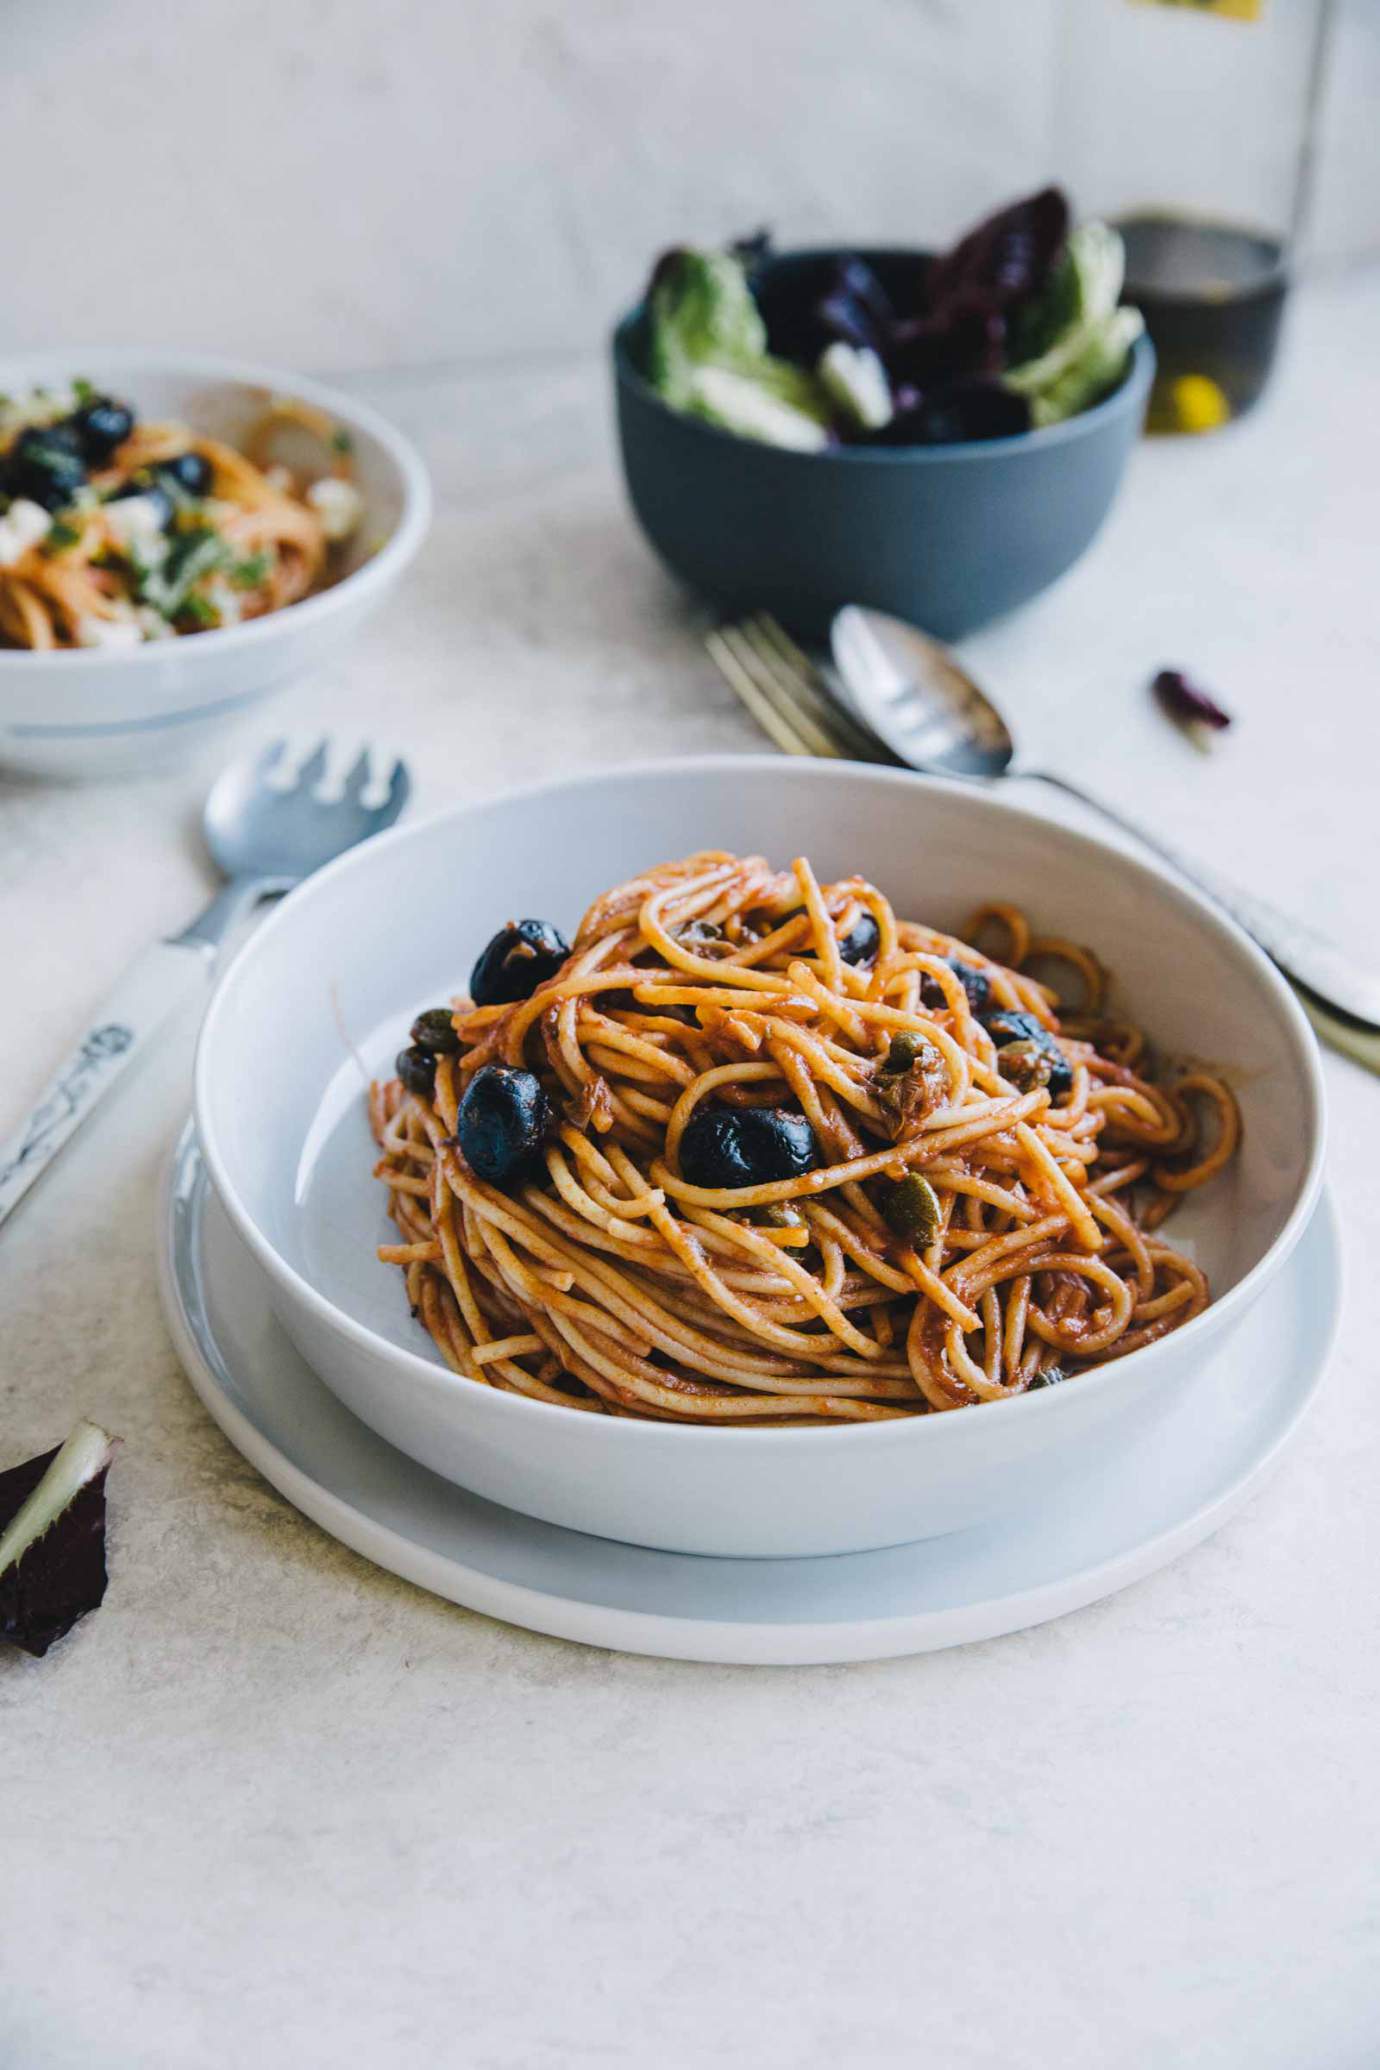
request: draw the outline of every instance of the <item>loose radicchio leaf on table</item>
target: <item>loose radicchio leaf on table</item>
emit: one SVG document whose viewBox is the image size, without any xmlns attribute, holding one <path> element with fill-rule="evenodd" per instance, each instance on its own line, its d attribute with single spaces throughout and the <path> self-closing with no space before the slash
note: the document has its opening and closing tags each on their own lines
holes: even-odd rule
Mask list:
<svg viewBox="0 0 1380 2070">
<path fill-rule="evenodd" d="M 90 1422 L 80 1422 L 62 1447 L 0 1473 L 0 1636 L 40 1658 L 86 1612 L 100 1605 L 107 1585 L 105 1557 L 105 1478 L 117 1441 Z"/>
<path fill-rule="evenodd" d="M 1193 726 L 1205 726 L 1215 731 L 1224 730 L 1232 724 L 1232 717 L 1206 693 L 1190 681 L 1181 670 L 1163 668 L 1153 679 L 1152 690 L 1164 710 L 1178 723 Z"/>
</svg>

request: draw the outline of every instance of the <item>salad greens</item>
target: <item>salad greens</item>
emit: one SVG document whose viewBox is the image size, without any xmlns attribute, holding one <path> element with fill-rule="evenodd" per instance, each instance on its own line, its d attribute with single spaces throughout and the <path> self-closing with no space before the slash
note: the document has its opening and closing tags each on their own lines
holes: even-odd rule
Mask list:
<svg viewBox="0 0 1380 2070">
<path fill-rule="evenodd" d="M 828 443 L 830 408 L 824 392 L 810 372 L 769 354 L 765 324 L 754 298 L 743 262 L 731 253 L 687 250 L 668 254 L 654 276 L 650 296 L 651 331 L 650 372 L 655 387 L 672 406 L 742 435 L 801 450 L 814 450 Z"/>
<path fill-rule="evenodd" d="M 658 261 L 647 296 L 647 375 L 667 404 L 738 434 L 806 452 L 837 443 L 933 444 L 1013 435 L 1081 413 L 1120 384 L 1143 323 L 1137 311 L 1119 306 L 1124 267 L 1120 236 L 1101 221 L 1070 227 L 1067 201 L 1050 187 L 984 219 L 948 252 L 929 260 L 902 256 L 874 267 L 857 256 L 810 258 L 774 268 L 764 235 L 722 251 L 676 248 Z"/>
</svg>

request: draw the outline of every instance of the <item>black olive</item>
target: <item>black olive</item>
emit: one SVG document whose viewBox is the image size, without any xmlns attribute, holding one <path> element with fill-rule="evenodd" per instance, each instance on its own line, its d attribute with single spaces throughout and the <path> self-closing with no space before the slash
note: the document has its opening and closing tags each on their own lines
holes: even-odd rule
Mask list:
<svg viewBox="0 0 1380 2070">
<path fill-rule="evenodd" d="M 188 451 L 156 463 L 153 472 L 186 493 L 198 497 L 205 496 L 211 488 L 213 472 L 210 462 L 194 451 Z"/>
<path fill-rule="evenodd" d="M 87 481 L 87 470 L 77 448 L 76 434 L 60 424 L 47 427 L 29 426 L 19 435 L 7 456 L 5 466 L 5 489 L 11 496 L 27 498 L 52 513 L 71 504 Z"/>
<path fill-rule="evenodd" d="M 80 406 L 69 421 L 75 430 L 81 451 L 91 463 L 105 462 L 131 434 L 135 421 L 134 414 L 127 405 L 103 395 L 91 397 Z"/>
<path fill-rule="evenodd" d="M 839 943 L 840 954 L 843 960 L 853 966 L 863 965 L 874 960 L 880 943 L 880 931 L 877 922 L 870 912 L 863 912 L 850 931 Z"/>
<path fill-rule="evenodd" d="M 922 1175 L 910 1173 L 890 1187 L 882 1202 L 882 1214 L 894 1232 L 915 1247 L 924 1247 L 931 1242 L 939 1226 L 941 1212 L 938 1199 L 930 1183 Z"/>
<path fill-rule="evenodd" d="M 173 500 L 166 489 L 155 482 L 147 471 L 141 470 L 138 474 L 122 484 L 106 499 L 111 503 L 135 497 L 146 498 L 156 507 L 160 529 L 166 529 L 171 522 L 175 513 Z"/>
<path fill-rule="evenodd" d="M 461 1047 L 459 1038 L 454 1029 L 452 1016 L 448 1007 L 424 1011 L 414 1022 L 410 1032 L 412 1045 L 433 1055 L 458 1055 Z"/>
<path fill-rule="evenodd" d="M 551 1119 L 549 1103 L 538 1079 L 529 1071 L 502 1065 L 484 1065 L 473 1075 L 459 1107 L 456 1139 L 468 1165 L 480 1179 L 496 1184 L 518 1175 L 533 1164 Z"/>
<path fill-rule="evenodd" d="M 819 1145 L 807 1118 L 781 1109 L 702 1107 L 695 1112 L 680 1141 L 680 1161 L 683 1177 L 692 1185 L 709 1189 L 742 1188 L 792 1179 L 801 1176 L 820 1162 Z"/>
<path fill-rule="evenodd" d="M 508 923 L 485 947 L 474 966 L 469 987 L 475 1004 L 485 1006 L 510 1003 L 530 997 L 540 984 L 555 975 L 569 954 L 569 946 L 555 928 L 543 921 L 530 918 Z"/>
<path fill-rule="evenodd" d="M 1023 1010 L 998 1007 L 982 1014 L 982 1023 L 1000 1050 L 1009 1045 L 1029 1043 L 1049 1056 L 1051 1067 L 1047 1086 L 1052 1099 L 1059 1099 L 1071 1091 L 1073 1080 L 1072 1068 L 1054 1036 L 1031 1014 Z"/>
<path fill-rule="evenodd" d="M 395 1062 L 396 1074 L 406 1090 L 428 1100 L 434 1091 L 435 1069 L 435 1057 L 420 1047 L 410 1047 L 399 1052 Z"/>
<path fill-rule="evenodd" d="M 979 1016 L 986 1012 L 990 1004 L 990 981 L 984 972 L 953 957 L 946 957 L 942 959 L 959 979 L 972 1011 Z M 920 996 L 922 1003 L 931 1008 L 944 1009 L 948 1002 L 938 981 L 929 974 L 922 977 Z"/>
</svg>

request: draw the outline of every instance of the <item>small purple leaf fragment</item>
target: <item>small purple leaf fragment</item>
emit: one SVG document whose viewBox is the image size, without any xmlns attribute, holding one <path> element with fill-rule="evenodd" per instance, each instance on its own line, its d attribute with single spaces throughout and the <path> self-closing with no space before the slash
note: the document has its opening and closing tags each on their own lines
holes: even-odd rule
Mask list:
<svg viewBox="0 0 1380 2070">
<path fill-rule="evenodd" d="M 105 1479 L 117 1441 L 90 1422 L 80 1422 L 62 1447 L 0 1473 L 0 1636 L 39 1658 L 85 1613 L 102 1603 L 107 1581 L 105 1558 Z"/>
<path fill-rule="evenodd" d="M 1180 724 L 1201 725 L 1220 731 L 1232 725 L 1231 716 L 1206 693 L 1190 681 L 1181 670 L 1163 669 L 1153 679 L 1152 688 L 1155 696 L 1168 715 Z"/>
</svg>

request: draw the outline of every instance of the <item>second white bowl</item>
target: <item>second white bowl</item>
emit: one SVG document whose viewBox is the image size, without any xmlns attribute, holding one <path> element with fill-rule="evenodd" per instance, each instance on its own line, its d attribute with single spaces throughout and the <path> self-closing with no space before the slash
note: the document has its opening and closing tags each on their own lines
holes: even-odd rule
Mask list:
<svg viewBox="0 0 1380 2070">
<path fill-rule="evenodd" d="M 193 751 L 252 704 L 322 666 L 348 642 L 391 590 L 425 537 L 432 504 L 426 470 L 411 444 L 370 408 L 337 391 L 286 372 L 211 358 L 82 348 L 0 360 L 0 392 L 22 396 L 38 386 L 58 388 L 79 377 L 133 405 L 142 419 L 174 419 L 240 447 L 274 395 L 286 396 L 320 407 L 349 436 L 366 515 L 347 552 L 344 571 L 330 587 L 283 610 L 231 627 L 122 650 L 31 652 L 0 646 L 0 765 L 27 774 L 68 779 L 135 774 Z"/>
</svg>

